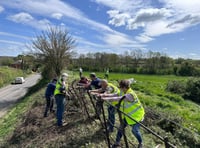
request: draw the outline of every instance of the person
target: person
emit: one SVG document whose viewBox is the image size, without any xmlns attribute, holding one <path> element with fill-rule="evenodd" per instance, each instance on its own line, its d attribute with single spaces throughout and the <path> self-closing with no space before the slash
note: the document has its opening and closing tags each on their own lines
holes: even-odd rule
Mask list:
<svg viewBox="0 0 200 148">
<path fill-rule="evenodd" d="M 120 127 L 118 130 L 115 142 L 112 147 L 114 148 L 119 146 L 120 144 L 120 140 L 123 135 L 123 129 L 128 125 L 132 126 L 132 132 L 138 141 L 138 148 L 142 148 L 142 137 L 139 130 L 140 126 L 139 122 L 143 120 L 145 112 L 143 107 L 134 91 L 131 89 L 129 80 L 122 80 L 119 82 L 119 86 L 121 90 L 124 94 L 122 102 L 121 101 L 120 111 L 124 112 L 126 115 L 122 114 L 122 117 L 123 123 L 121 123 Z M 114 101 L 119 100 L 123 97 L 102 97 L 103 100 L 112 100 Z M 127 115 L 131 117 L 137 121 L 136 123 L 134 120 L 130 119 Z"/>
<path fill-rule="evenodd" d="M 83 70 L 80 66 L 79 71 L 79 75 L 81 79 L 83 71 Z"/>
<path fill-rule="evenodd" d="M 89 80 L 84 76 L 82 76 L 79 81 L 78 84 L 79 85 L 83 85 L 84 87 L 84 85 L 89 83 Z"/>
<path fill-rule="evenodd" d="M 62 122 L 63 117 L 64 109 L 65 98 L 67 94 L 66 89 L 67 91 L 66 79 L 67 81 L 68 75 L 67 73 L 63 73 L 58 81 L 57 80 L 56 87 L 54 93 L 57 106 L 56 119 L 57 117 L 57 126 L 62 126 L 63 124 L 63 120 Z"/>
<path fill-rule="evenodd" d="M 44 117 L 47 117 L 48 116 L 48 112 L 50 109 L 50 112 L 53 112 L 54 98 L 54 91 L 56 87 L 56 85 L 57 79 L 53 79 L 50 83 L 48 83 L 45 93 L 46 103 L 46 105 L 44 113 Z"/>
<path fill-rule="evenodd" d="M 89 83 L 83 86 L 85 87 L 85 88 L 90 90 L 93 89 L 100 89 L 101 87 L 100 83 L 101 79 L 98 78 L 95 73 L 90 73 L 90 75 L 89 75 L 91 80 L 90 83 Z"/>
<path fill-rule="evenodd" d="M 90 76 L 91 82 L 85 85 L 84 84 L 85 89 L 89 90 L 89 92 L 94 91 L 92 90 L 100 89 L 101 87 L 100 83 L 101 79 L 98 78 L 95 73 L 90 73 Z M 99 99 L 94 96 L 96 95 L 93 95 L 93 96 L 96 101 L 96 106 L 95 111 L 96 113 L 95 118 L 99 118 L 99 117 L 101 113 L 102 100 Z"/>
<path fill-rule="evenodd" d="M 109 69 L 107 69 L 105 73 L 105 79 L 108 79 L 109 77 Z"/>
<path fill-rule="evenodd" d="M 102 79 L 100 85 L 101 83 L 101 88 L 103 92 L 104 90 L 104 93 L 103 94 L 99 94 L 98 96 L 103 97 L 116 97 L 121 95 L 121 93 L 119 89 L 118 90 L 117 86 L 113 85 L 112 83 L 108 83 L 108 81 L 104 79 Z M 118 103 L 118 101 L 112 101 L 108 106 L 107 111 L 108 109 L 108 130 L 109 132 L 113 132 L 115 121 L 115 105 L 119 104 Z"/>
</svg>

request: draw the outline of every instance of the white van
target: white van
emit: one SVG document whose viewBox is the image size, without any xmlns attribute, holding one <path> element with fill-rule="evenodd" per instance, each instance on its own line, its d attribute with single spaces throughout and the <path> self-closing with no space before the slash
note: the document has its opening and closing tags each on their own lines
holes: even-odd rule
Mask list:
<svg viewBox="0 0 200 148">
<path fill-rule="evenodd" d="M 16 77 L 14 81 L 14 84 L 21 84 L 25 82 L 25 81 L 24 77 Z"/>
</svg>

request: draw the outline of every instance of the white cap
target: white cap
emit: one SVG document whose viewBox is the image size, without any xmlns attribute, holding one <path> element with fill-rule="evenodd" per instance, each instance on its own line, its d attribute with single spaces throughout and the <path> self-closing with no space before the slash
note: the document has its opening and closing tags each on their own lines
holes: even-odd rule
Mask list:
<svg viewBox="0 0 200 148">
<path fill-rule="evenodd" d="M 136 79 L 135 81 L 134 78 L 131 78 L 129 79 L 128 80 L 130 84 L 136 83 Z"/>
<path fill-rule="evenodd" d="M 62 73 L 62 75 L 60 76 L 64 77 L 68 77 L 68 74 L 66 73 Z"/>
</svg>

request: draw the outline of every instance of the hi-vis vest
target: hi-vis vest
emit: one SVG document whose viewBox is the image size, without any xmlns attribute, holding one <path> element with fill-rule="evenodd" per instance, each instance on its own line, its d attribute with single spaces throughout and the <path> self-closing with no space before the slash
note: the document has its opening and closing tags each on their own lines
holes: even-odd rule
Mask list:
<svg viewBox="0 0 200 148">
<path fill-rule="evenodd" d="M 144 118 L 144 113 L 145 115 L 144 109 L 141 104 L 137 96 L 134 91 L 130 88 L 129 88 L 125 94 L 131 94 L 133 96 L 134 100 L 135 101 L 129 102 L 131 101 L 123 100 L 121 103 L 120 110 L 128 115 L 134 119 L 139 122 L 140 121 Z M 132 125 L 136 123 L 136 122 L 131 119 L 127 116 L 122 113 L 122 119 L 124 119 L 125 117 L 125 119 L 129 125 Z"/>
<path fill-rule="evenodd" d="M 62 83 L 60 79 L 59 80 L 56 84 L 56 89 L 55 87 L 54 95 L 57 95 L 59 94 L 66 95 L 60 91 L 61 87 L 62 87 Z"/>
<path fill-rule="evenodd" d="M 114 85 L 110 83 L 108 83 L 108 87 L 111 87 L 112 91 L 108 93 L 118 94 L 116 95 L 120 96 L 121 94 L 120 88 L 119 90 L 115 85 Z M 111 103 L 114 107 L 117 103 L 118 105 L 118 101 L 113 101 Z"/>
</svg>

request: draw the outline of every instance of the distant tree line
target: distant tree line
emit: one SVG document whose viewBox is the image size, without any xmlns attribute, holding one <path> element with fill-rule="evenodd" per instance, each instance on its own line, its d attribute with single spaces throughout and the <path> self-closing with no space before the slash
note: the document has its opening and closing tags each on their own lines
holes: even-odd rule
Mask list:
<svg viewBox="0 0 200 148">
<path fill-rule="evenodd" d="M 200 61 L 196 60 L 184 59 L 180 58 L 176 59 L 171 58 L 165 54 L 164 53 L 148 51 L 149 52 L 144 52 L 141 50 L 133 50 L 131 51 L 127 51 L 122 54 L 109 53 L 101 52 L 93 53 L 81 54 L 70 60 L 70 65 L 68 65 L 69 70 L 70 69 L 77 69 L 81 67 L 86 71 L 104 71 L 109 68 L 110 72 L 136 73 L 141 74 L 162 74 L 160 75 L 173 74 L 183 76 L 199 76 L 200 74 Z"/>
</svg>

